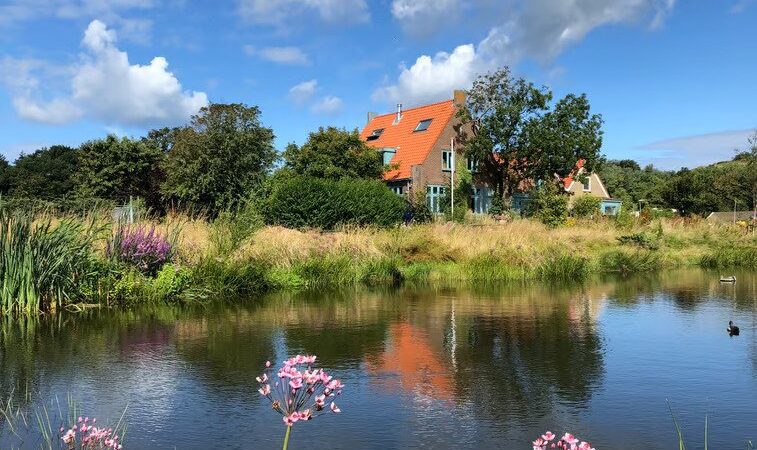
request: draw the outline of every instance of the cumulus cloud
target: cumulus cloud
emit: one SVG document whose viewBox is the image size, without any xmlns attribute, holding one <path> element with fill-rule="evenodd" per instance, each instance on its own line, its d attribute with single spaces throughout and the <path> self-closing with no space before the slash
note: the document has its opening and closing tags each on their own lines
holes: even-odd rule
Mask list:
<svg viewBox="0 0 757 450">
<path fill-rule="evenodd" d="M 308 102 L 314 95 L 316 91 L 317 87 L 317 82 L 316 78 L 311 80 L 302 82 L 290 88 L 289 93 L 289 97 L 294 103 L 298 105 L 302 105 Z"/>
<path fill-rule="evenodd" d="M 747 139 L 755 134 L 755 129 L 746 129 L 744 130 L 733 130 L 716 132 L 707 134 L 679 137 L 657 141 L 639 147 L 634 151 L 637 158 L 643 162 L 653 164 L 662 169 L 677 169 L 683 167 L 694 167 L 732 159 L 737 151 L 747 151 Z"/>
<path fill-rule="evenodd" d="M 594 29 L 609 24 L 646 20 L 651 28 L 661 25 L 674 6 L 675 0 L 507 0 L 495 9 L 494 2 L 470 2 L 442 0 L 434 6 L 423 7 L 429 0 L 392 0 L 392 14 L 404 28 L 419 28 L 430 27 L 441 32 L 446 28 L 437 26 L 442 16 L 459 12 L 460 8 L 478 6 L 478 16 L 490 26 L 487 36 L 477 44 L 460 45 L 451 52 L 440 52 L 433 56 L 420 55 L 410 67 L 401 64 L 398 80 L 374 91 L 373 100 L 416 104 L 450 97 L 453 89 L 468 88 L 477 75 L 503 65 L 514 65 L 525 57 L 548 63 L 569 46 L 581 41 Z"/>
<path fill-rule="evenodd" d="M 343 104 L 342 100 L 338 97 L 329 95 L 322 98 L 319 101 L 312 105 L 311 110 L 314 113 L 318 114 L 331 115 L 331 116 L 336 115 L 341 112 Z"/>
<path fill-rule="evenodd" d="M 262 24 L 280 26 L 293 17 L 316 13 L 322 21 L 330 23 L 356 23 L 368 21 L 370 17 L 366 0 L 239 0 L 239 12 L 242 17 L 250 22 Z"/>
<path fill-rule="evenodd" d="M 310 63 L 309 59 L 307 54 L 297 47 L 288 46 L 284 47 L 267 47 L 259 49 L 251 45 L 247 45 L 242 48 L 249 56 L 256 56 L 269 61 L 281 64 L 298 65 L 306 65 Z"/>
<path fill-rule="evenodd" d="M 130 125 L 141 126 L 178 123 L 186 119 L 208 103 L 207 95 L 202 92 L 185 92 L 177 78 L 168 69 L 168 61 L 163 57 L 156 57 L 147 65 L 131 64 L 127 54 L 116 47 L 116 33 L 99 20 L 90 22 L 82 40 L 84 51 L 79 62 L 65 70 L 71 75 L 67 78 L 69 95 L 39 102 L 41 84 L 30 74 L 31 68 L 26 71 L 27 78 L 23 85 L 14 87 L 13 104 L 18 114 L 24 119 L 53 124 L 62 124 L 84 117 L 116 125 Z"/>
</svg>

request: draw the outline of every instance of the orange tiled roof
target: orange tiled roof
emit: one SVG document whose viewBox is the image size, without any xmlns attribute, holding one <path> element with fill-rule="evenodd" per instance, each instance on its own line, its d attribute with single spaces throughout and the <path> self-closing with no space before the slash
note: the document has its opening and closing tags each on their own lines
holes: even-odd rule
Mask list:
<svg viewBox="0 0 757 450">
<path fill-rule="evenodd" d="M 393 113 L 377 116 L 368 123 L 361 133 L 361 138 L 370 146 L 376 148 L 389 147 L 396 148 L 396 153 L 389 164 L 398 165 L 398 169 L 387 171 L 384 175 L 384 180 L 394 180 L 411 178 L 411 166 L 423 163 L 439 138 L 442 132 L 456 112 L 456 108 L 453 100 L 445 101 L 408 109 L 403 111 L 401 120 L 397 125 L 393 124 L 397 113 Z M 426 119 L 433 119 L 426 131 L 414 132 L 419 122 Z M 379 139 L 367 141 L 367 137 L 375 130 L 380 128 L 384 130 Z"/>
<path fill-rule="evenodd" d="M 564 189 L 568 190 L 574 181 L 573 177 L 574 176 L 570 175 L 561 180 L 563 181 Z M 580 170 L 584 165 L 585 161 L 583 159 L 576 162 L 576 172 L 580 171 Z"/>
</svg>

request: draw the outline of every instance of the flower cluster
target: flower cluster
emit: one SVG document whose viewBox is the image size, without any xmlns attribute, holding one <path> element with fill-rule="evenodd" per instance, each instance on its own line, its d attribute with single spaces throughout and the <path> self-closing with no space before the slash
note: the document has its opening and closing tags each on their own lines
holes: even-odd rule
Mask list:
<svg viewBox="0 0 757 450">
<path fill-rule="evenodd" d="M 120 227 L 112 241 L 108 242 L 107 252 L 109 256 L 126 263 L 132 265 L 144 273 L 153 274 L 159 270 L 165 263 L 169 262 L 173 254 L 173 247 L 166 237 L 157 232 L 154 227 L 147 228 L 139 226 L 137 227 Z"/>
<path fill-rule="evenodd" d="M 570 433 L 565 433 L 559 440 L 555 441 L 556 437 L 552 432 L 548 431 L 532 442 L 534 450 L 545 450 L 549 449 L 568 450 L 595 450 L 589 443 L 581 441 L 581 442 Z"/>
<path fill-rule="evenodd" d="M 290 427 L 297 421 L 310 420 L 324 412 L 330 411 L 336 413 L 342 412 L 334 402 L 335 397 L 341 395 L 343 385 L 340 380 L 333 378 L 321 369 L 312 369 L 312 365 L 316 359 L 316 355 L 308 356 L 298 355 L 285 361 L 274 377 L 270 362 L 265 363 L 266 368 L 263 374 L 255 379 L 261 384 L 258 392 L 270 401 L 273 409 L 282 415 L 284 423 Z"/>
<path fill-rule="evenodd" d="M 77 449 L 82 450 L 119 450 L 123 448 L 119 440 L 119 436 L 115 434 L 112 428 L 97 428 L 96 423 L 97 419 L 94 418 L 90 421 L 89 417 L 79 417 L 76 425 L 73 426 L 67 430 L 63 427 L 60 428 L 61 438 L 68 450 L 73 450 Z"/>
</svg>

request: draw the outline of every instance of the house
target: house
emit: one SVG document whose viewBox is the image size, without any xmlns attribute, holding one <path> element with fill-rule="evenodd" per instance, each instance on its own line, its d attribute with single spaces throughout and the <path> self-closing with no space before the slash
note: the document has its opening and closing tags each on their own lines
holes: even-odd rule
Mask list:
<svg viewBox="0 0 757 450">
<path fill-rule="evenodd" d="M 469 125 L 463 125 L 456 114 L 459 106 L 465 103 L 465 91 L 455 90 L 452 99 L 407 109 L 398 104 L 396 112 L 380 115 L 368 113 L 367 124 L 361 133 L 361 139 L 381 153 L 385 164 L 389 166 L 383 177 L 388 186 L 397 194 L 412 200 L 424 195 L 431 212 L 438 213 L 442 211 L 442 203 L 451 179 L 453 161 L 464 158 L 461 136 Z M 616 214 L 620 207 L 620 201 L 611 198 L 598 176 L 592 172 L 585 186 L 571 178 L 564 180 L 564 189 L 574 195 L 595 195 L 603 199 L 602 210 L 604 214 Z M 473 192 L 469 204 L 473 213 L 488 213 L 494 191 L 484 183 L 476 182 L 474 177 Z M 527 202 L 527 194 L 518 194 L 512 198 L 513 209 L 520 210 Z M 475 162 L 464 159 L 468 170 L 475 173 Z M 453 145 L 456 159 L 451 158 Z"/>
</svg>

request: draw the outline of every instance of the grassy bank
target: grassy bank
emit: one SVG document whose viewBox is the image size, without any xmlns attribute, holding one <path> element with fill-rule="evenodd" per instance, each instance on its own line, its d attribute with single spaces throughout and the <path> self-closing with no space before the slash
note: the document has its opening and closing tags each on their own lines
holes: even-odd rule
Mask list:
<svg viewBox="0 0 757 450">
<path fill-rule="evenodd" d="M 255 221 L 224 218 L 213 222 L 171 214 L 160 221 L 147 221 L 134 225 L 171 238 L 171 260 L 148 272 L 107 255 L 108 239 L 118 234 L 116 225 L 103 217 L 73 218 L 41 217 L 17 231 L 18 223 L 4 222 L 2 240 L 4 251 L 0 275 L 11 281 L 3 286 L 15 286 L 13 292 L 3 287 L 3 312 L 31 312 L 57 306 L 73 309 L 98 305 L 127 305 L 144 302 L 200 302 L 214 299 L 248 297 L 273 289 L 296 289 L 357 284 L 376 285 L 435 282 L 495 283 L 533 281 L 580 281 L 595 275 L 611 273 L 633 274 L 685 267 L 721 268 L 732 267 L 757 268 L 757 238 L 740 227 L 716 226 L 704 222 L 667 219 L 618 227 L 611 220 L 576 222 L 561 228 L 549 228 L 531 220 L 517 220 L 503 225 L 484 221 L 473 224 L 440 223 L 388 229 L 349 228 L 334 232 L 304 231 L 275 227 L 260 227 Z M 47 285 L 33 282 L 39 273 L 49 273 L 49 261 L 61 260 Z M 35 247 L 46 247 L 52 256 L 41 259 Z M 48 242 L 61 242 L 60 248 Z"/>
</svg>

